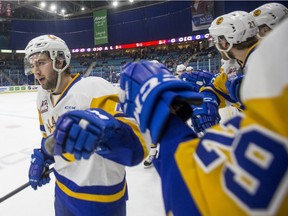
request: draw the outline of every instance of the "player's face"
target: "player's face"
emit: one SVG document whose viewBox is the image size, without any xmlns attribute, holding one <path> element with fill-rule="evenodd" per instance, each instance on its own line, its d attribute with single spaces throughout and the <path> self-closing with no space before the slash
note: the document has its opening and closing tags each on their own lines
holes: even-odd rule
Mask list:
<svg viewBox="0 0 288 216">
<path fill-rule="evenodd" d="M 48 56 L 48 55 L 44 53 L 39 53 L 41 54 L 36 54 L 30 57 L 29 59 L 31 67 L 31 69 L 36 79 L 42 87 L 43 89 L 48 90 L 55 89 L 56 87 L 57 82 L 58 74 L 57 72 L 53 70 L 52 61 Z"/>
<path fill-rule="evenodd" d="M 260 26 L 259 27 L 259 33 L 260 37 L 264 37 L 272 30 L 265 24 Z"/>
<path fill-rule="evenodd" d="M 227 50 L 229 48 L 229 44 L 225 38 L 224 36 L 219 36 L 217 41 L 218 47 L 222 50 Z"/>
</svg>

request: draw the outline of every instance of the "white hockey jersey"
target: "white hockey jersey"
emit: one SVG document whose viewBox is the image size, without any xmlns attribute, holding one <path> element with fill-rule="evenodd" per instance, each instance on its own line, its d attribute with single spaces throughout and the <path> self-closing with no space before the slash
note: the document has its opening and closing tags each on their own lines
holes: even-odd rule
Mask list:
<svg viewBox="0 0 288 216">
<path fill-rule="evenodd" d="M 125 167 L 116 161 L 119 157 L 126 165 L 134 165 L 141 162 L 147 156 L 148 152 L 145 140 L 141 136 L 137 124 L 130 118 L 126 117 L 123 113 L 119 111 L 118 96 L 115 87 L 104 79 L 96 77 L 81 78 L 78 73 L 55 101 L 49 92 L 41 88 L 38 93 L 37 100 L 37 106 L 39 114 L 40 128 L 44 138 L 53 133 L 58 118 L 66 112 L 74 110 L 84 110 L 90 108 L 100 108 L 109 113 L 117 119 L 126 124 L 131 132 L 131 137 L 124 137 L 112 144 L 117 145 L 121 148 L 127 142 L 134 142 L 130 144 L 135 147 L 135 151 L 131 151 L 127 152 L 122 155 L 116 155 L 115 157 L 105 158 L 95 153 L 87 160 L 75 160 L 73 155 L 65 153 L 60 156 L 54 156 L 55 161 L 54 172 L 56 179 L 56 192 L 67 204 L 72 212 L 78 215 L 95 215 L 109 215 L 109 204 L 120 202 L 127 199 L 127 188 L 125 174 Z M 105 214 L 100 211 L 102 205 L 106 206 Z M 134 152 L 138 152 L 135 157 Z"/>
</svg>

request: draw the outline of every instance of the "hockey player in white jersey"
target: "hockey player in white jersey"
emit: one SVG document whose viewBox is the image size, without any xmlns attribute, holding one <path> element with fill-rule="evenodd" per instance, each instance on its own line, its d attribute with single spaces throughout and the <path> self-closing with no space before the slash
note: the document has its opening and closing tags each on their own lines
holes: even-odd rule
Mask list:
<svg viewBox="0 0 288 216">
<path fill-rule="evenodd" d="M 288 116 L 288 78 L 287 73 L 288 63 L 287 59 L 288 53 L 287 44 L 288 20 L 278 26 L 268 35 L 254 52 L 254 57 L 250 59 L 246 77 L 243 81 L 240 96 L 246 108 L 241 114 L 222 124 L 213 126 L 207 130 L 203 137 L 197 138 L 196 134 L 186 125 L 184 116 L 189 110 L 189 103 L 198 103 L 201 96 L 196 93 L 189 92 L 185 82 L 181 83 L 170 75 L 167 68 L 147 62 L 140 62 L 131 64 L 124 68 L 120 81 L 120 87 L 123 91 L 120 98 L 121 104 L 127 114 L 135 117 L 139 123 L 142 132 L 149 131 L 154 143 L 159 143 L 160 147 L 157 170 L 161 178 L 163 198 L 167 215 L 181 216 L 202 215 L 231 215 L 235 216 L 246 215 L 287 215 L 288 209 L 288 132 L 287 128 Z"/>
<path fill-rule="evenodd" d="M 248 59 L 252 54 L 255 48 L 258 44 L 256 21 L 252 15 L 244 11 L 236 11 L 217 17 L 210 25 L 209 32 L 214 41 L 216 47 L 220 53 L 228 59 L 236 59 L 244 71 L 244 69 Z M 227 83 L 231 83 L 228 77 L 229 70 L 227 70 L 233 62 L 230 61 L 226 63 L 229 67 L 222 67 L 220 73 L 216 75 L 216 76 L 209 85 L 202 88 L 200 90 L 205 96 L 204 103 L 200 106 L 194 108 L 192 119 L 192 123 L 194 128 L 197 133 L 201 132 L 215 124 L 219 123 L 220 117 L 218 110 L 219 108 L 223 108 L 231 104 L 237 108 L 240 108 L 241 104 L 238 97 L 238 87 L 241 79 L 233 79 L 235 85 L 230 85 L 227 88 Z"/>
<path fill-rule="evenodd" d="M 117 91 L 110 83 L 99 77 L 80 78 L 80 74 L 70 75 L 70 68 L 71 54 L 65 42 L 61 39 L 53 35 L 44 35 L 32 39 L 28 44 L 25 50 L 25 73 L 34 75 L 41 86 L 37 95 L 37 107 L 39 114 L 40 127 L 43 137 L 41 146 L 33 151 L 29 174 L 29 182 L 32 188 L 36 189 L 50 181 L 49 176 L 42 176 L 43 172 L 48 169 L 49 165 L 55 162 L 54 173 L 56 179 L 55 192 L 55 216 L 61 216 L 83 215 L 88 216 L 126 216 L 126 200 L 128 199 L 127 184 L 125 176 L 125 165 L 131 166 L 140 163 L 148 154 L 146 142 L 140 133 L 139 129 L 134 120 L 121 112 L 119 108 Z M 45 147 L 46 139 L 54 135 L 55 143 L 54 156 L 50 154 Z"/>
<path fill-rule="evenodd" d="M 259 30 L 258 34 L 259 38 L 263 38 L 264 37 L 270 32 L 281 22 L 288 17 L 288 11 L 287 7 L 286 7 L 280 3 L 272 2 L 274 3 L 268 3 L 261 6 L 257 8 L 250 12 L 254 17 L 256 21 Z"/>
</svg>

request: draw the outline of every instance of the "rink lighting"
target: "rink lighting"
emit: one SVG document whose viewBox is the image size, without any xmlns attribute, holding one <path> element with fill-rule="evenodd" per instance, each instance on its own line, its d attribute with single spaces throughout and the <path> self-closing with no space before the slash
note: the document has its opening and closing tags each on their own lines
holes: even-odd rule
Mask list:
<svg viewBox="0 0 288 216">
<path fill-rule="evenodd" d="M 112 4 L 113 7 L 117 7 L 118 5 L 118 1 L 113 1 Z"/>
<path fill-rule="evenodd" d="M 51 4 L 50 9 L 51 11 L 55 12 L 57 8 L 58 7 L 54 4 Z"/>
<path fill-rule="evenodd" d="M 25 53 L 25 50 L 16 50 L 16 53 Z"/>
<path fill-rule="evenodd" d="M 1 49 L 1 53 L 12 53 L 12 50 Z"/>
<path fill-rule="evenodd" d="M 46 6 L 46 3 L 45 2 L 41 2 L 40 5 L 40 6 L 43 10 Z"/>
</svg>

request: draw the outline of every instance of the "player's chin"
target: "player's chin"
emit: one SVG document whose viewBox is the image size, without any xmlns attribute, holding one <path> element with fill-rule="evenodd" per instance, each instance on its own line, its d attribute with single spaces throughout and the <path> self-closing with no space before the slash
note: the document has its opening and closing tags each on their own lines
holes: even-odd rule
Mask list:
<svg viewBox="0 0 288 216">
<path fill-rule="evenodd" d="M 51 88 L 51 86 L 49 85 L 50 84 L 44 81 L 43 81 L 41 82 L 40 83 L 41 87 L 46 90 L 50 90 Z"/>
</svg>

